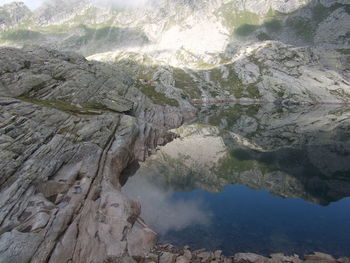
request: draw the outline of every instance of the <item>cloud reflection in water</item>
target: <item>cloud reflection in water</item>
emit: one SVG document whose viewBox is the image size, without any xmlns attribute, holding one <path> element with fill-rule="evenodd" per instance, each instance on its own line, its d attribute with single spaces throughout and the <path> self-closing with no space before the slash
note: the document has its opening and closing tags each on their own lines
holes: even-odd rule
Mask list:
<svg viewBox="0 0 350 263">
<path fill-rule="evenodd" d="M 205 203 L 200 199 L 194 200 L 175 199 L 172 197 L 173 191 L 168 189 L 166 190 L 161 187 L 161 184 L 155 184 L 154 182 L 150 182 L 147 176 L 138 175 L 128 179 L 128 181 L 122 190 L 131 198 L 140 202 L 142 207 L 141 217 L 152 227 L 159 233 L 162 235 L 170 231 L 178 231 L 190 226 L 198 224 L 201 225 L 209 225 L 211 222 L 212 215 L 210 211 L 206 211 Z"/>
</svg>

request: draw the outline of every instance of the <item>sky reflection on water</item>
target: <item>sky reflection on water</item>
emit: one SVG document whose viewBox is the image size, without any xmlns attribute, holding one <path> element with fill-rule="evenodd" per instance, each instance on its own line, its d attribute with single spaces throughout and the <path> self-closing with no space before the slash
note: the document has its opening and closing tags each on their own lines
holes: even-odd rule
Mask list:
<svg viewBox="0 0 350 263">
<path fill-rule="evenodd" d="M 159 185 L 153 183 L 145 176 L 137 176 L 130 178 L 130 179 L 123 189 L 127 194 L 127 195 L 140 202 L 143 208 L 141 217 L 161 235 L 165 235 L 168 231 L 180 231 L 195 224 L 207 226 L 210 224 L 212 216 L 205 205 L 201 197 L 194 197 L 187 199 L 178 198 L 174 199 L 173 197 L 174 193 L 173 191 L 160 188 Z"/>
<path fill-rule="evenodd" d="M 215 250 L 220 249 L 229 254 L 240 252 L 251 252 L 267 254 L 279 252 L 304 254 L 316 251 L 321 251 L 334 254 L 338 256 L 350 256 L 350 198 L 345 198 L 335 203 L 325 206 L 308 203 L 301 199 L 275 197 L 264 190 L 257 191 L 241 185 L 227 185 L 222 193 L 209 193 L 199 189 L 189 192 L 174 192 L 160 188 L 160 184 L 153 184 L 144 176 L 139 175 L 131 178 L 124 189 L 130 197 L 140 201 L 143 207 L 142 216 L 145 221 L 160 234 L 160 242 L 171 243 L 180 246 L 189 245 L 196 249 L 203 248 Z"/>
</svg>

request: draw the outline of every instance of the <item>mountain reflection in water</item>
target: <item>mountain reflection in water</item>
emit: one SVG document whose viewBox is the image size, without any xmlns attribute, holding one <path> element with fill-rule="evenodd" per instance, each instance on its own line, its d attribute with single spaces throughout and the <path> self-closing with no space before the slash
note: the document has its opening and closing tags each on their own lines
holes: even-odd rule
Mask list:
<svg viewBox="0 0 350 263">
<path fill-rule="evenodd" d="M 254 252 L 268 255 L 277 252 L 306 254 L 315 251 L 320 251 L 340 256 L 350 256 L 350 198 L 345 198 L 350 196 L 350 108 L 338 106 L 324 106 L 289 108 L 277 108 L 271 105 L 236 105 L 211 106 L 203 108 L 197 120 L 176 130 L 180 137 L 164 147 L 142 164 L 134 176 L 130 177 L 123 189 L 132 198 L 141 201 L 143 219 L 158 232 L 161 242 L 170 242 L 178 246 L 189 245 L 194 248 L 221 249 L 228 254 L 239 252 Z"/>
</svg>

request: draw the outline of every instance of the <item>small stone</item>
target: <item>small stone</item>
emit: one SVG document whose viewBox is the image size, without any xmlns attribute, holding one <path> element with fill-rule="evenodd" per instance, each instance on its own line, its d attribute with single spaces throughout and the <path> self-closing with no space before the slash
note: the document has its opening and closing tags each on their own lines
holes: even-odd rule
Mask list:
<svg viewBox="0 0 350 263">
<path fill-rule="evenodd" d="M 148 253 L 150 254 L 147 254 L 146 258 L 146 262 L 158 262 L 158 255 L 157 255 L 153 253 Z"/>
<path fill-rule="evenodd" d="M 208 252 L 202 252 L 198 254 L 197 257 L 199 257 L 201 260 L 201 262 L 209 262 L 211 258 L 211 254 Z"/>
<path fill-rule="evenodd" d="M 325 262 L 329 263 L 333 263 L 337 262 L 335 258 L 332 256 L 331 255 L 319 252 L 314 252 L 314 254 L 309 255 L 305 255 L 304 257 L 306 262 L 308 261 Z"/>
<path fill-rule="evenodd" d="M 179 256 L 178 258 L 177 256 L 176 263 L 190 263 L 190 260 L 184 256 Z"/>
<path fill-rule="evenodd" d="M 184 251 L 184 255 L 183 256 L 187 258 L 189 260 L 193 259 L 192 258 L 192 254 L 190 250 L 186 249 Z"/>
<path fill-rule="evenodd" d="M 336 260 L 340 263 L 350 263 L 350 258 L 346 257 L 343 257 Z"/>
<path fill-rule="evenodd" d="M 271 254 L 270 257 L 271 257 L 270 262 L 273 263 L 282 263 L 280 262 L 287 263 L 300 263 L 302 262 L 298 255 L 290 256 L 284 256 L 286 255 L 279 253 L 275 253 L 277 254 Z"/>
<path fill-rule="evenodd" d="M 175 263 L 175 262 L 177 255 L 167 252 L 166 252 L 162 253 L 162 254 L 159 259 L 159 263 Z"/>
<path fill-rule="evenodd" d="M 214 253 L 215 260 L 216 259 L 220 259 L 222 252 L 222 250 L 216 250 Z"/>
<path fill-rule="evenodd" d="M 202 252 L 205 252 L 205 249 L 201 248 L 203 249 L 200 249 L 193 251 L 193 254 L 198 254 Z"/>
<path fill-rule="evenodd" d="M 238 253 L 234 255 L 234 262 L 237 263 L 261 263 L 267 261 L 268 259 L 262 256 L 252 253 Z"/>
</svg>

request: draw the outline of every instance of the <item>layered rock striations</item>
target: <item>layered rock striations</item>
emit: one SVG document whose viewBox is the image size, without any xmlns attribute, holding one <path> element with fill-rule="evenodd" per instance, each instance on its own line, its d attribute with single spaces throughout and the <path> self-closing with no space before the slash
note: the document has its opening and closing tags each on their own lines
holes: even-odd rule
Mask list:
<svg viewBox="0 0 350 263">
<path fill-rule="evenodd" d="M 42 48 L 30 48 L 23 50 L 4 48 L 0 50 L 1 58 L 0 70 L 1 74 L 0 100 L 1 112 L 0 145 L 1 173 L 0 262 L 115 262 L 121 259 L 132 261 L 131 257 L 139 258 L 155 244 L 156 234 L 139 221 L 140 206 L 123 195 L 120 191 L 119 175 L 131 163 L 136 160 L 142 160 L 152 152 L 158 144 L 163 144 L 173 137 L 166 129 L 182 124 L 183 118 L 177 110 L 171 111 L 170 106 L 155 105 L 133 86 L 129 78 L 115 68 L 95 62 L 89 62 L 77 55 L 64 53 Z"/>
</svg>

